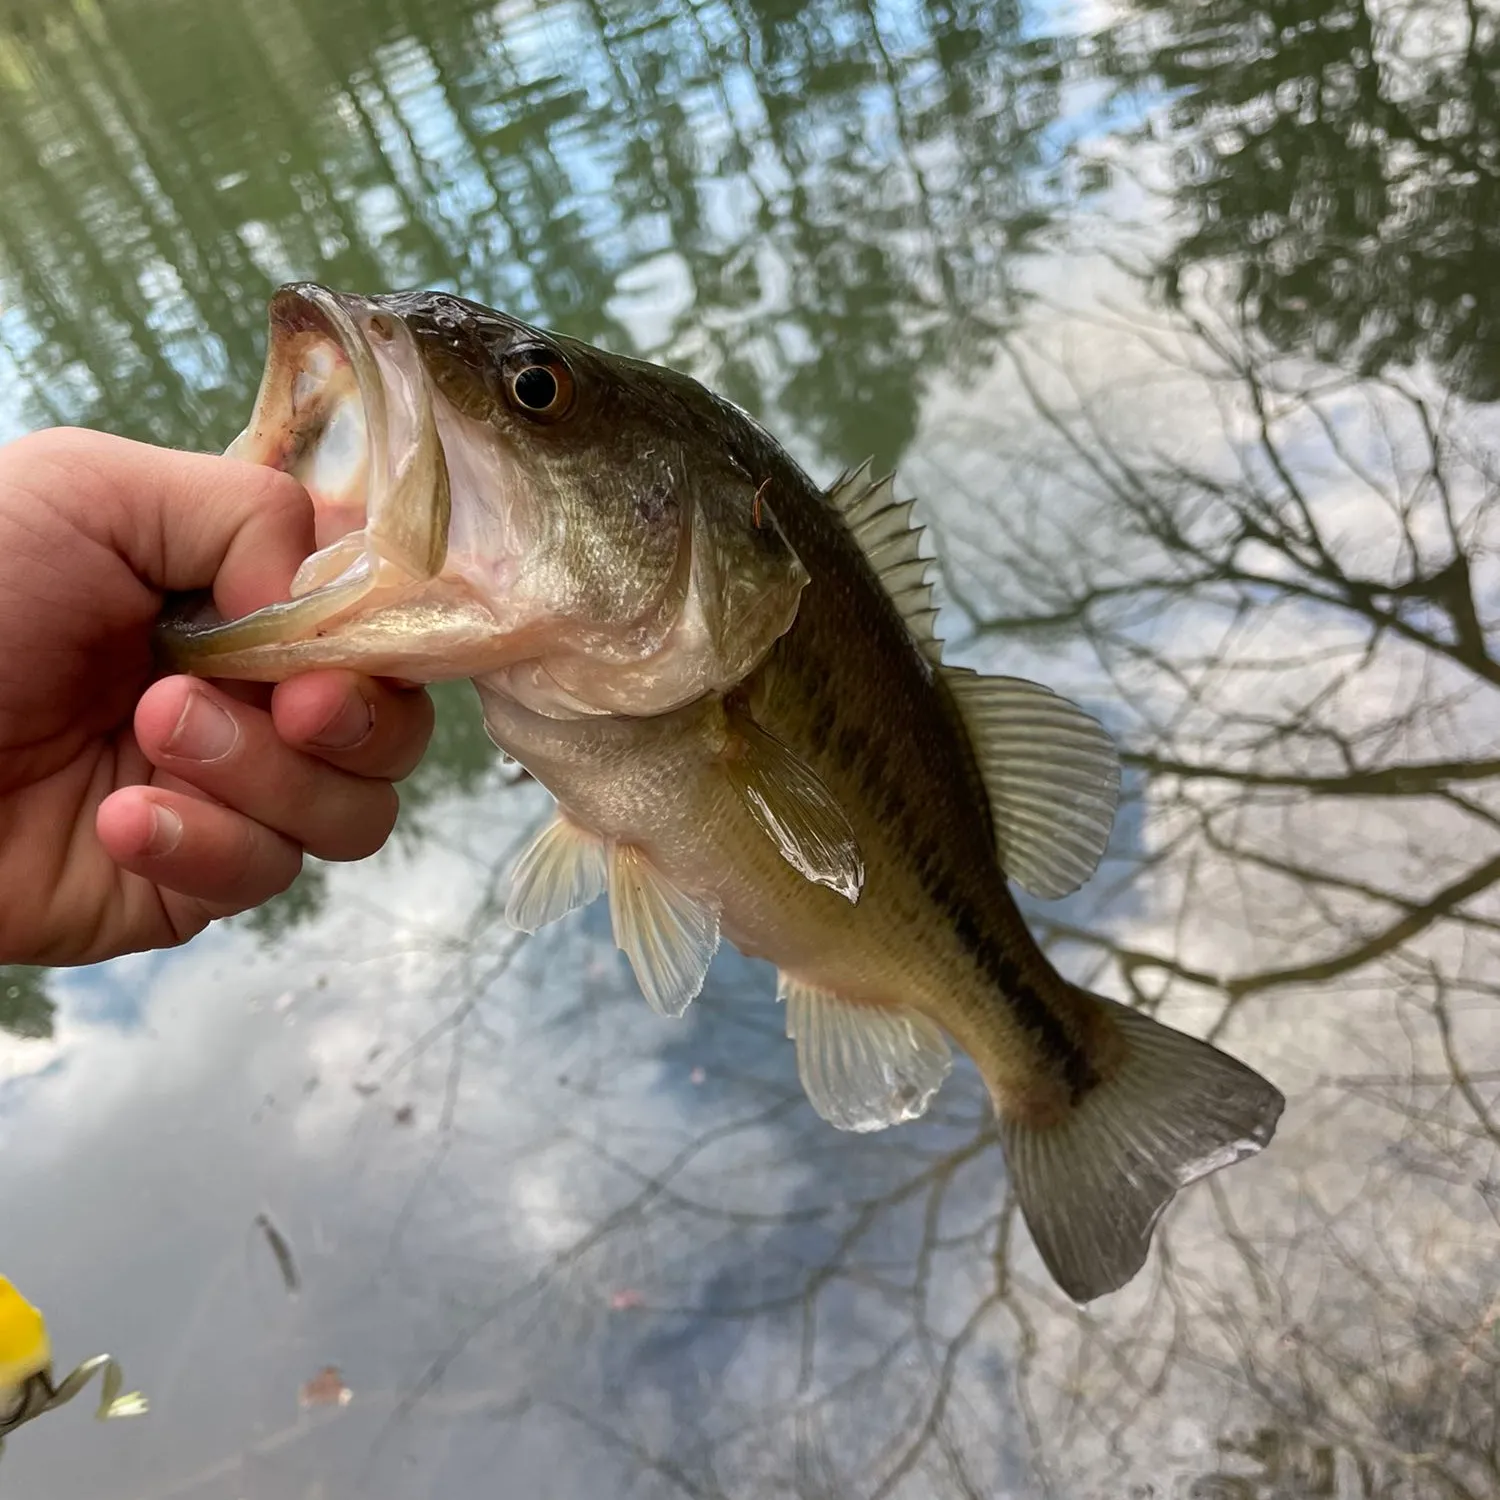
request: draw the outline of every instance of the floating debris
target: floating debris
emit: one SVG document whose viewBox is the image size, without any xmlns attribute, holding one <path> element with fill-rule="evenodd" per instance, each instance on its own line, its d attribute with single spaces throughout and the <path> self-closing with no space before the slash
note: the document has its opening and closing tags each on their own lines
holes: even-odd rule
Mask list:
<svg viewBox="0 0 1500 1500">
<path fill-rule="evenodd" d="M 325 1367 L 301 1386 L 299 1394 L 299 1402 L 304 1409 L 334 1405 L 341 1407 L 349 1405 L 352 1399 L 352 1390 L 345 1384 L 339 1367 L 330 1365 Z"/>
<path fill-rule="evenodd" d="M 288 1293 L 294 1296 L 299 1293 L 301 1285 L 299 1272 L 289 1242 L 270 1219 L 268 1215 L 263 1212 L 256 1215 L 254 1222 L 264 1236 L 275 1260 Z"/>
</svg>

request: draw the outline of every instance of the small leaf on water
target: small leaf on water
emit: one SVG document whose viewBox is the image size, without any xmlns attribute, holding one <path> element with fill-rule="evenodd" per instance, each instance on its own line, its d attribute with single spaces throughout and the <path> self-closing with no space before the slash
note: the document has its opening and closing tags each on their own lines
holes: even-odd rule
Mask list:
<svg viewBox="0 0 1500 1500">
<path fill-rule="evenodd" d="M 352 1399 L 352 1392 L 345 1383 L 338 1367 L 328 1365 L 302 1385 L 299 1394 L 300 1404 L 305 1408 L 329 1405 L 347 1406 Z"/>
</svg>

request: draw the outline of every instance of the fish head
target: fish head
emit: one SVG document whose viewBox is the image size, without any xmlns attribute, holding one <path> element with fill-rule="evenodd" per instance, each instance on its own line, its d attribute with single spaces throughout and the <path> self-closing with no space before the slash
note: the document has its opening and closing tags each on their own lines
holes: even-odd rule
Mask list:
<svg viewBox="0 0 1500 1500">
<path fill-rule="evenodd" d="M 511 673 L 545 683 L 561 705 L 601 712 L 655 713 L 741 681 L 791 625 L 807 577 L 754 473 L 737 455 L 756 446 L 751 420 L 686 376 L 545 331 L 461 298 L 432 291 L 364 297 L 293 283 L 271 301 L 269 350 L 251 421 L 227 452 L 295 475 L 313 500 L 316 548 L 292 581 L 289 598 L 231 622 L 167 619 L 160 636 L 172 665 L 207 676 L 274 680 L 317 667 L 340 666 L 417 681 Z"/>
</svg>

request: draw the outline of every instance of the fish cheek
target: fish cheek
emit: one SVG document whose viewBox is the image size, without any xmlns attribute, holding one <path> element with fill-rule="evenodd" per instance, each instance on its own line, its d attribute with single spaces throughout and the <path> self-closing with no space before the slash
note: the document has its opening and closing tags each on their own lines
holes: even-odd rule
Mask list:
<svg viewBox="0 0 1500 1500">
<path fill-rule="evenodd" d="M 678 498 L 664 484 L 633 484 L 624 475 L 621 482 L 592 487 L 585 502 L 570 504 L 564 546 L 568 570 L 578 590 L 579 614 L 595 627 L 618 627 L 656 617 L 679 598 L 683 537 Z"/>
</svg>

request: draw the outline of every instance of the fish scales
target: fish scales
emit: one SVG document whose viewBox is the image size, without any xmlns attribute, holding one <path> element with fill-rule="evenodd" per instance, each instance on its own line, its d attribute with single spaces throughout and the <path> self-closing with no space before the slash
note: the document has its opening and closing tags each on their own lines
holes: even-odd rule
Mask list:
<svg viewBox="0 0 1500 1500">
<path fill-rule="evenodd" d="M 930 935 L 932 977 L 973 1019 L 959 1039 L 971 1055 L 996 1048 L 984 1041 L 1002 1003 L 1014 1018 L 1003 1042 L 1032 1054 L 1022 1063 L 1034 1088 L 1037 1070 L 1055 1075 L 1073 1095 L 1095 1076 L 1065 994 L 1047 995 L 1051 972 L 1024 925 L 996 862 L 989 810 L 968 740 L 954 706 L 841 517 L 799 468 L 764 444 L 746 463 L 752 474 L 771 477 L 766 495 L 813 580 L 794 623 L 748 686 L 752 712 L 770 731 L 805 755 L 848 811 L 863 848 L 880 850 L 857 908 L 855 942 L 895 927 L 905 944 Z M 882 1000 L 921 1003 L 925 995 L 893 993 L 887 985 Z M 992 1076 L 1014 1072 L 996 1057 Z"/>
</svg>

